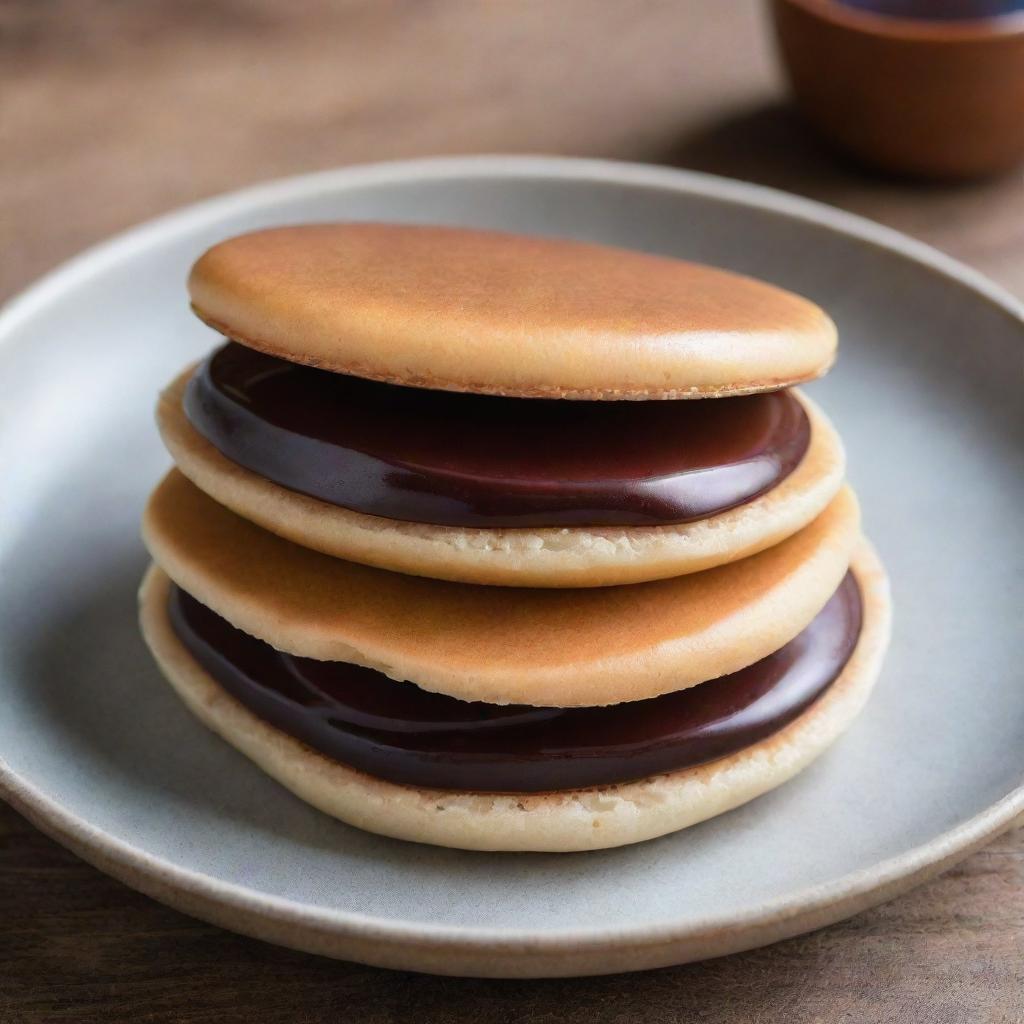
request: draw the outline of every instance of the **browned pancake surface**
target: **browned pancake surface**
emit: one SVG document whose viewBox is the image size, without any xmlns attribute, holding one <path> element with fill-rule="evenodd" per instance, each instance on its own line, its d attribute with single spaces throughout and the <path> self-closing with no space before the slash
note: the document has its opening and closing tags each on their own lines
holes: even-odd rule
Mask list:
<svg viewBox="0 0 1024 1024">
<path fill-rule="evenodd" d="M 218 505 L 175 470 L 155 490 L 144 517 L 144 537 L 155 560 L 180 586 L 237 627 L 291 654 L 369 665 L 390 676 L 457 697 L 499 703 L 570 706 L 617 703 L 680 689 L 737 670 L 771 653 L 798 634 L 822 608 L 846 572 L 858 533 L 858 508 L 851 490 L 844 488 L 817 519 L 784 542 L 744 560 L 688 576 L 622 587 L 552 590 L 483 587 L 407 576 L 336 559 L 283 540 Z"/>
<path fill-rule="evenodd" d="M 711 267 L 607 246 L 456 228 L 344 222 L 269 229 L 227 240 L 203 254 L 193 269 L 188 284 L 195 312 L 206 322 L 237 341 L 293 361 L 398 384 L 508 395 L 580 398 L 680 398 L 740 394 L 780 387 L 817 377 L 826 371 L 834 356 L 836 337 L 833 322 L 813 303 L 768 284 Z"/>
</svg>

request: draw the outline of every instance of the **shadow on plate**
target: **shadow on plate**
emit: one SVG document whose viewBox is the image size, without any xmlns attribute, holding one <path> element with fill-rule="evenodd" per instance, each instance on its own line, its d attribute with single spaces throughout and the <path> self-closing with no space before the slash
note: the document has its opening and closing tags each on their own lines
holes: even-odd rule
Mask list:
<svg viewBox="0 0 1024 1024">
<path fill-rule="evenodd" d="M 22 681 L 23 697 L 46 724 L 51 742 L 61 745 L 60 758 L 72 762 L 99 787 L 108 786 L 111 793 L 132 791 L 132 798 L 170 809 L 187 807 L 199 824 L 205 819 L 229 819 L 248 828 L 290 836 L 305 830 L 295 818 L 315 813 L 297 800 L 289 814 L 267 812 L 277 787 L 190 716 L 161 675 L 141 638 L 137 618 L 136 592 L 148 559 L 137 551 L 108 567 L 101 580 L 91 580 L 73 588 L 54 614 L 38 626 L 20 644 L 17 678 Z M 254 773 L 256 785 L 248 784 L 247 773 Z"/>
</svg>

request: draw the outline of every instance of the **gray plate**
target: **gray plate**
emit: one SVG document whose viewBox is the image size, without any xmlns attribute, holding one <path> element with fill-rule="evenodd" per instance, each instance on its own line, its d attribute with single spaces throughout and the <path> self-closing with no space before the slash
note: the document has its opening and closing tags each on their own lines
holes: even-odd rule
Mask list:
<svg viewBox="0 0 1024 1024">
<path fill-rule="evenodd" d="M 532 158 L 462 158 L 350 169 L 276 183 L 192 207 L 126 234 L 69 263 L 12 304 L 0 319 L 0 481 L 0 791 L 45 830 L 127 883 L 199 916 L 284 944 L 374 963 L 450 973 L 529 975 L 608 972 L 671 963 L 746 948 L 827 923 L 895 893 L 979 845 L 1024 812 L 1024 689 L 1021 685 L 1022 536 L 1022 309 L 978 275 L 917 243 L 847 214 L 768 190 L 690 173 L 601 162 Z M 225 236 L 267 224 L 340 218 L 462 223 L 599 240 L 701 260 L 764 277 L 810 297 L 831 311 L 842 333 L 839 365 L 812 392 L 834 418 L 846 441 L 869 532 L 892 573 L 896 618 L 895 640 L 875 697 L 862 719 L 836 748 L 793 783 L 735 812 L 677 835 L 621 850 L 575 855 L 488 855 L 449 851 L 376 838 L 332 821 L 291 796 L 191 719 L 153 667 L 136 630 L 135 590 L 145 562 L 136 524 L 147 491 L 167 465 L 150 415 L 157 389 L 216 339 L 188 313 L 183 284 L 188 266 L 203 248 Z"/>
</svg>

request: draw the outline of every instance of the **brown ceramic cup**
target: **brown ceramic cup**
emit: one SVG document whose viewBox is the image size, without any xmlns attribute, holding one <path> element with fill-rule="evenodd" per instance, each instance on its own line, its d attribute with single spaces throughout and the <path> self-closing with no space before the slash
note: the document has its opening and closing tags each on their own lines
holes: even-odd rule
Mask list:
<svg viewBox="0 0 1024 1024">
<path fill-rule="evenodd" d="M 828 0 L 771 0 L 779 49 L 800 108 L 823 136 L 843 150 L 874 166 L 902 174 L 943 179 L 970 178 L 1004 171 L 1024 158 L 1024 10 L 984 18 L 896 17 L 863 8 L 885 8 L 887 4 Z M 971 0 L 958 0 L 961 8 Z M 930 10 L 941 11 L 941 2 Z"/>
</svg>

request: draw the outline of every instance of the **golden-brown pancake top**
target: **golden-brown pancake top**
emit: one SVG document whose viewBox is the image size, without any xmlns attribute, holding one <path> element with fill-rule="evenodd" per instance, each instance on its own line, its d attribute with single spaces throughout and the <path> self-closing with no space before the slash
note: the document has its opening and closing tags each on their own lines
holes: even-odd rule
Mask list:
<svg viewBox="0 0 1024 1024">
<path fill-rule="evenodd" d="M 516 396 L 614 399 L 693 398 L 747 393 L 786 386 L 822 375 L 835 357 L 836 333 L 832 321 L 812 302 L 766 283 L 712 267 L 603 245 L 458 228 L 370 223 L 334 223 L 267 229 L 229 239 L 208 250 L 193 267 L 188 284 L 194 310 L 203 320 L 234 340 L 292 361 L 399 384 Z"/>
<path fill-rule="evenodd" d="M 802 630 L 826 603 L 846 572 L 859 532 L 858 508 L 852 492 L 845 487 L 819 517 L 792 537 L 750 558 L 699 573 L 655 582 L 597 589 L 546 589 L 495 588 L 407 576 L 334 558 L 281 539 L 220 506 L 175 470 L 156 488 L 144 516 L 144 536 L 155 561 L 179 585 L 237 627 L 291 654 L 368 665 L 392 677 L 467 700 L 565 706 L 611 704 L 678 690 L 737 670 L 775 651 Z"/>
</svg>

